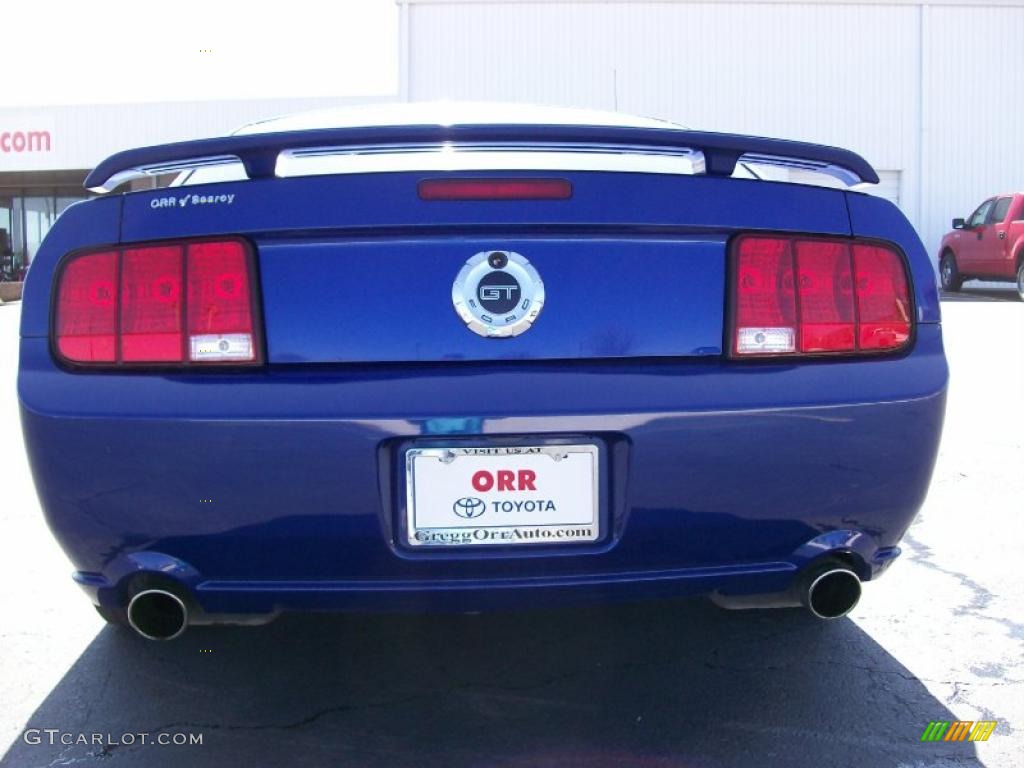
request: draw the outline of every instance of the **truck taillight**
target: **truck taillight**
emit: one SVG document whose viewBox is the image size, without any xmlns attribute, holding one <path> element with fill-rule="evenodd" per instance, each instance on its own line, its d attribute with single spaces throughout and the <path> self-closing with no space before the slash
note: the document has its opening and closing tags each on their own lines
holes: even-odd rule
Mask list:
<svg viewBox="0 0 1024 768">
<path fill-rule="evenodd" d="M 910 342 L 913 319 L 908 280 L 902 256 L 895 249 L 875 242 L 804 236 L 742 235 L 732 242 L 731 353 L 733 357 L 866 354 L 900 350 Z"/>
<path fill-rule="evenodd" d="M 65 261 L 58 275 L 54 319 L 54 347 L 59 358 L 71 364 L 105 367 L 122 366 L 152 366 L 253 365 L 262 363 L 252 250 L 238 239 L 188 241 L 135 246 L 76 254 Z"/>
</svg>

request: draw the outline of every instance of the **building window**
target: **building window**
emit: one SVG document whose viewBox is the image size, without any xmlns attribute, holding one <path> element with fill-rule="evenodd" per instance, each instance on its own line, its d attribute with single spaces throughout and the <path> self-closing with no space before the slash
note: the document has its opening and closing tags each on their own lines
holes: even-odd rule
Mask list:
<svg viewBox="0 0 1024 768">
<path fill-rule="evenodd" d="M 30 263 L 38 250 L 39 246 L 55 220 L 55 201 L 54 197 L 33 196 L 24 197 L 25 219 L 25 260 L 26 264 Z"/>
<path fill-rule="evenodd" d="M 73 203 L 86 197 L 75 189 L 0 189 L 0 281 L 17 281 L 22 279 L 43 240 L 61 212 Z"/>
<path fill-rule="evenodd" d="M 13 231 L 14 209 L 14 199 L 9 196 L 0 196 L 0 280 L 13 279 L 7 276 L 13 272 Z"/>
</svg>

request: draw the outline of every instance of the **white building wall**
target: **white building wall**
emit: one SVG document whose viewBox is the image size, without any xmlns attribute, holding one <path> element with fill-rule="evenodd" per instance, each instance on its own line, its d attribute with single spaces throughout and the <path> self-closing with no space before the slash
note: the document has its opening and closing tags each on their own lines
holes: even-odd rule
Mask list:
<svg viewBox="0 0 1024 768">
<path fill-rule="evenodd" d="M 378 98 L 321 98 L 212 101 L 206 102 L 170 102 L 135 104 L 0 108 L 0 134 L 46 131 L 50 136 L 48 151 L 0 151 L 0 171 L 79 170 L 89 169 L 115 152 L 140 146 L 225 135 L 247 123 L 293 113 L 353 103 L 383 100 Z"/>
<path fill-rule="evenodd" d="M 898 179 L 898 202 L 933 252 L 952 215 L 963 215 L 987 194 L 1024 185 L 1024 144 L 1012 131 L 1024 121 L 1020 84 L 1024 74 L 1024 0 L 939 0 L 928 6 L 914 0 L 809 3 L 663 0 L 621 0 L 617 2 L 482 0 L 401 0 L 403 23 L 402 93 L 411 100 L 452 99 L 512 100 L 612 109 L 673 120 L 695 128 L 766 135 L 839 145 L 862 153 L 885 177 Z M 972 113 L 950 120 L 948 111 L 969 105 Z M 1013 74 L 999 86 L 998 70 Z"/>
<path fill-rule="evenodd" d="M 926 64 L 924 159 L 926 198 L 923 231 L 929 235 L 931 252 L 935 253 L 941 233 L 949 229 L 951 217 L 966 217 L 985 197 L 1002 192 L 1024 191 L 1024 8 L 995 7 L 933 6 L 926 9 Z"/>
</svg>

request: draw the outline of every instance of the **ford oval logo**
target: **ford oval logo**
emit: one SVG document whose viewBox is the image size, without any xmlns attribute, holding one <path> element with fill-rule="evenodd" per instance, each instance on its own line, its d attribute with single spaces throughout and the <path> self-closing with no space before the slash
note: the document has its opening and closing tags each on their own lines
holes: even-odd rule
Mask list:
<svg viewBox="0 0 1024 768">
<path fill-rule="evenodd" d="M 485 502 L 479 498 L 473 497 L 464 497 L 455 501 L 453 505 L 453 510 L 456 515 L 463 518 L 470 519 L 481 516 L 485 510 Z"/>
</svg>

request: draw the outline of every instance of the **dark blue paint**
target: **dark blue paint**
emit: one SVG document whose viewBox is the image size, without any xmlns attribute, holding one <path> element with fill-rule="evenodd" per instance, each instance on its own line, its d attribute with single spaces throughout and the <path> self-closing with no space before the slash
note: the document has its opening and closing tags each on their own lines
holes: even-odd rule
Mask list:
<svg viewBox="0 0 1024 768">
<path fill-rule="evenodd" d="M 421 201 L 416 193 L 419 180 L 445 174 L 404 173 L 364 174 L 222 183 L 135 193 L 124 197 L 123 238 L 133 240 L 246 232 L 294 237 L 297 231 L 308 233 L 350 232 L 354 234 L 391 234 L 410 231 L 468 235 L 479 229 L 513 231 L 526 229 L 534 233 L 585 232 L 589 234 L 632 232 L 727 231 L 738 227 L 798 231 L 812 225 L 818 233 L 849 234 L 850 220 L 843 191 L 751 180 L 626 173 L 577 172 L 557 174 L 573 182 L 573 197 L 567 200 L 483 201 Z M 188 195 L 235 194 L 232 204 L 152 208 L 154 199 Z M 515 172 L 452 174 L 461 177 L 516 177 Z"/>
<path fill-rule="evenodd" d="M 77 570 L 76 580 L 96 599 L 112 605 L 133 574 L 159 572 L 188 586 L 209 612 L 267 612 L 275 609 L 472 608 L 568 599 L 775 591 L 788 586 L 799 567 L 824 554 L 849 551 L 866 579 L 887 568 L 928 487 L 942 424 L 947 377 L 932 272 L 917 238 L 896 209 L 857 194 L 756 181 L 581 172 L 571 200 L 512 203 L 424 203 L 414 196 L 419 174 L 253 181 L 200 188 L 238 195 L 232 206 L 154 210 L 150 201 L 185 191 L 162 190 L 92 201 L 70 208 L 41 247 L 25 287 L 19 387 L 26 444 L 46 518 Z M 218 232 L 244 235 L 258 246 L 271 366 L 248 372 L 68 373 L 56 367 L 48 347 L 49 293 L 57 261 L 70 250 L 90 246 Z M 722 357 L 725 242 L 736 230 L 801 231 L 846 235 L 856 233 L 893 242 L 909 257 L 919 321 L 913 348 L 896 358 L 734 363 Z M 411 550 L 402 546 L 403 450 L 422 441 L 498 443 L 589 440 L 602 446 L 609 538 L 593 544 L 468 551 Z M 463 259 L 490 245 L 519 250 L 539 267 L 550 292 L 538 324 L 509 347 L 479 339 L 461 327 L 449 303 L 451 282 Z"/>
<path fill-rule="evenodd" d="M 259 244 L 265 313 L 274 320 L 267 327 L 268 359 L 273 363 L 590 358 L 721 355 L 725 287 L 725 237 L 683 239 L 477 238 L 444 237 L 366 241 L 335 240 L 268 242 Z M 523 254 L 540 273 L 546 293 L 545 307 L 529 332 L 509 339 L 487 339 L 470 333 L 452 307 L 452 281 L 468 257 L 498 248 Z"/>
</svg>

